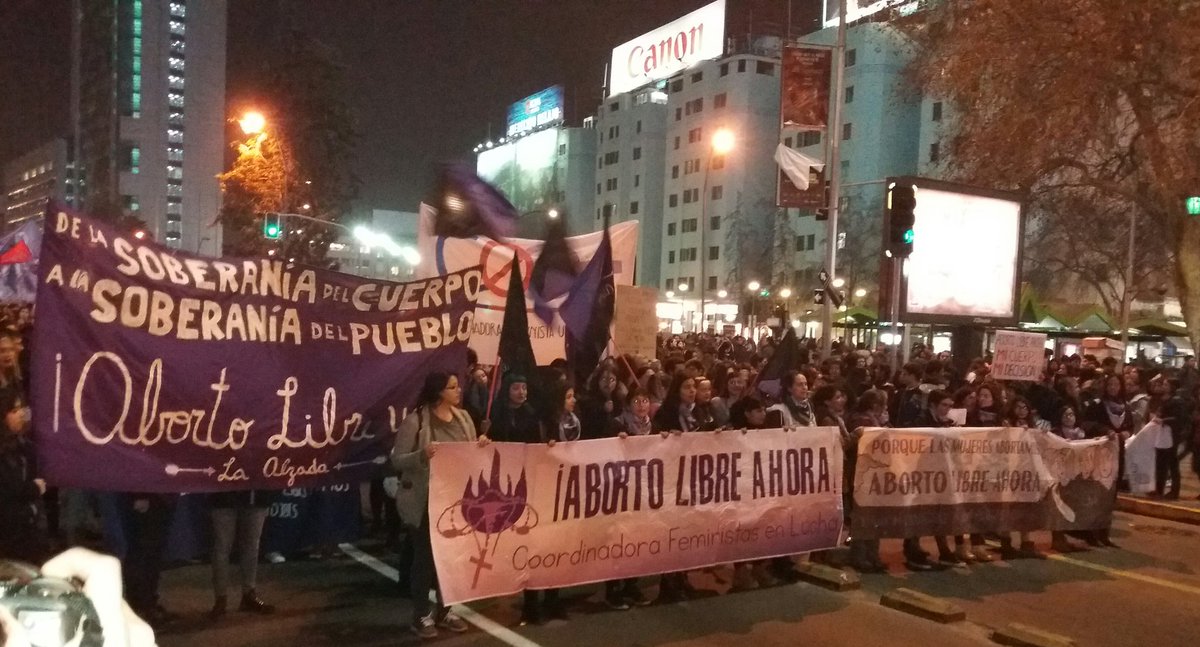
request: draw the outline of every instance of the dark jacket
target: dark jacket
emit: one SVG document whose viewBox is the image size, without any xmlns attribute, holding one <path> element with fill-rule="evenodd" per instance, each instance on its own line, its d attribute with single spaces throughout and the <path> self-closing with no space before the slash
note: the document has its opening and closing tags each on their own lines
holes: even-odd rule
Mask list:
<svg viewBox="0 0 1200 647">
<path fill-rule="evenodd" d="M 492 409 L 492 424 L 489 435 L 494 441 L 501 442 L 537 443 L 543 442 L 543 436 L 539 419 L 531 406 L 527 403 L 515 408 L 506 401 L 502 403 L 496 403 Z"/>
<path fill-rule="evenodd" d="M 23 441 L 8 441 L 6 447 L 0 449 L 0 528 L 4 534 L 13 531 L 27 531 L 38 527 L 40 493 L 34 481 L 36 476 L 35 467 L 28 445 Z"/>
</svg>

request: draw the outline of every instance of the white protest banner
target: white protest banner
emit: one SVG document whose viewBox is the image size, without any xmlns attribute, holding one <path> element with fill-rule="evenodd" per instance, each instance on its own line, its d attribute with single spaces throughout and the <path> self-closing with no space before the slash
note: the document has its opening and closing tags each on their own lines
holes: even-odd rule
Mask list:
<svg viewBox="0 0 1200 647">
<path fill-rule="evenodd" d="M 481 267 L 483 274 L 483 286 L 478 295 L 470 346 L 477 354 L 481 364 L 495 364 L 513 256 L 517 255 L 525 285 L 528 290 L 532 267 L 541 251 L 544 241 L 513 238 L 500 242 L 486 238 L 447 238 L 433 235 L 433 224 L 436 213 L 429 205 L 421 204 L 418 243 L 422 256 L 416 272 L 419 278 L 431 279 L 467 268 Z M 565 325 L 557 313 L 564 296 L 550 302 L 555 312 L 553 325 L 548 325 L 534 312 L 532 299 L 527 294 L 529 333 L 536 360 L 539 365 L 547 365 L 557 358 L 565 358 Z M 614 282 L 617 286 L 632 285 L 638 238 L 638 221 L 630 221 L 611 225 L 610 231 L 613 259 Z M 602 240 L 602 231 L 567 238 L 567 242 L 581 269 L 591 258 Z"/>
<path fill-rule="evenodd" d="M 1118 448 L 1115 441 L 1107 439 L 1068 441 L 1040 430 L 1015 428 L 877 429 L 864 429 L 857 447 L 854 486 L 853 535 L 865 537 L 902 537 L 1025 530 L 1079 530 L 1108 527 L 1115 497 Z"/>
<path fill-rule="evenodd" d="M 623 354 L 632 354 L 653 359 L 656 355 L 657 315 L 657 290 L 653 288 L 625 285 L 617 285 L 613 329 L 613 341 L 617 351 Z"/>
<path fill-rule="evenodd" d="M 1027 381 L 1038 381 L 1041 377 L 1045 361 L 1045 347 L 1046 335 L 1042 333 L 1032 333 L 997 330 L 994 357 L 991 369 L 991 377 L 1000 380 Z"/>
<path fill-rule="evenodd" d="M 472 443 L 441 444 L 431 463 L 429 515 L 439 585 L 447 604 L 516 593 L 526 588 L 542 589 L 692 569 L 716 564 L 793 554 L 832 547 L 838 542 L 842 524 L 842 451 L 837 429 L 825 427 L 798 431 L 771 430 L 632 437 L 532 445 L 497 443 L 481 448 Z"/>
</svg>

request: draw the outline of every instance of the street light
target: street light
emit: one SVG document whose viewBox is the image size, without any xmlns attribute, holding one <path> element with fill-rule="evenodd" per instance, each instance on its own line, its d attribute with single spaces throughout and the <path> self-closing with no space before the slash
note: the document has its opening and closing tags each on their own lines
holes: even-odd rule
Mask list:
<svg viewBox="0 0 1200 647">
<path fill-rule="evenodd" d="M 733 149 L 735 141 L 734 133 L 729 129 L 722 127 L 715 131 L 711 140 L 709 153 L 706 159 L 701 198 L 700 237 L 700 251 L 701 257 L 699 296 L 699 307 L 702 333 L 706 328 L 705 298 L 708 282 L 706 263 L 708 257 L 707 238 L 707 233 L 709 226 L 707 215 L 707 205 L 710 199 L 709 188 L 709 177 L 713 157 L 717 155 L 725 155 Z"/>
<path fill-rule="evenodd" d="M 833 279 L 832 283 L 833 287 L 838 288 L 842 288 L 845 284 L 845 280 L 840 277 Z"/>
<path fill-rule="evenodd" d="M 547 211 L 547 216 L 551 219 L 557 219 L 559 216 L 559 210 L 552 208 Z"/>
<path fill-rule="evenodd" d="M 790 288 L 783 288 L 779 293 L 781 298 L 786 299 L 790 298 L 792 292 Z"/>
<path fill-rule="evenodd" d="M 723 299 L 727 297 L 728 295 L 728 291 L 723 289 L 718 292 L 718 297 Z"/>
<path fill-rule="evenodd" d="M 854 293 L 856 297 L 861 298 L 866 296 L 868 291 L 864 288 L 859 288 Z"/>
<path fill-rule="evenodd" d="M 666 292 L 666 297 L 669 299 L 673 299 L 675 296 L 675 292 L 670 290 Z"/>
<path fill-rule="evenodd" d="M 684 283 L 680 283 L 677 287 L 680 292 L 687 292 L 689 288 L 688 284 Z"/>
<path fill-rule="evenodd" d="M 248 135 L 255 135 L 263 133 L 265 128 L 266 120 L 262 113 L 255 111 L 247 111 L 238 122 L 244 134 Z"/>
<path fill-rule="evenodd" d="M 756 292 L 760 289 L 761 285 L 759 281 L 753 280 L 747 284 L 747 288 L 751 291 Z"/>
</svg>

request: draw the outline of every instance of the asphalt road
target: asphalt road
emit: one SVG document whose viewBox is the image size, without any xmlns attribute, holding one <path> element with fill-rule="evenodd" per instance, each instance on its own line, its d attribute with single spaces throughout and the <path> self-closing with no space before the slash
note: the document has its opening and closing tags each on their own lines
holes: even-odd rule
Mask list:
<svg viewBox="0 0 1200 647">
<path fill-rule="evenodd" d="M 733 594 L 710 573 L 694 574 L 692 583 L 715 592 L 709 597 L 680 604 L 613 612 L 603 607 L 598 587 L 582 587 L 565 592 L 572 608 L 572 619 L 535 627 L 514 627 L 518 614 L 516 597 L 472 603 L 469 611 L 477 625 L 468 634 L 440 637 L 439 645 L 593 646 L 610 645 L 860 645 L 989 645 L 990 629 L 1017 622 L 1066 636 L 1083 646 L 1151 645 L 1155 647 L 1195 645 L 1200 608 L 1200 527 L 1118 513 L 1112 536 L 1121 549 L 1101 549 L 1041 560 L 1000 562 L 930 573 L 907 573 L 900 564 L 899 542 L 884 542 L 884 559 L 893 565 L 891 573 L 864 576 L 862 590 L 838 594 L 804 583 Z M 177 568 L 165 574 L 164 603 L 184 617 L 159 635 L 162 647 L 211 647 L 348 647 L 352 645 L 403 645 L 421 642 L 406 630 L 410 607 L 385 575 L 349 555 L 323 561 L 302 561 L 261 567 L 262 595 L 280 608 L 277 615 L 262 617 L 233 613 L 214 624 L 203 616 L 211 603 L 207 566 Z M 958 604 L 967 611 L 967 621 L 944 625 L 880 606 L 879 595 L 903 586 Z M 392 559 L 367 543 L 365 562 Z M 717 569 L 714 576 L 728 581 L 729 569 Z M 1050 539 L 1043 535 L 1035 536 L 1043 547 Z M 644 578 L 650 595 L 653 578 Z"/>
</svg>

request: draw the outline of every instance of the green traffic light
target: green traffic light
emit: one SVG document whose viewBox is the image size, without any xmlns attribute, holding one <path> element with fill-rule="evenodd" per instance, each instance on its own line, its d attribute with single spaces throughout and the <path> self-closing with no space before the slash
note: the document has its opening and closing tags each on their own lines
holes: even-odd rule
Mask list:
<svg viewBox="0 0 1200 647">
<path fill-rule="evenodd" d="M 1186 210 L 1188 215 L 1200 215 L 1200 196 L 1191 196 L 1186 199 Z"/>
<path fill-rule="evenodd" d="M 910 229 L 905 230 L 903 237 L 904 242 L 907 244 L 913 244 L 915 237 L 914 230 L 910 228 Z"/>
</svg>

